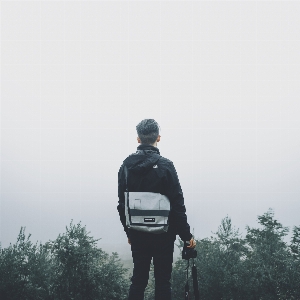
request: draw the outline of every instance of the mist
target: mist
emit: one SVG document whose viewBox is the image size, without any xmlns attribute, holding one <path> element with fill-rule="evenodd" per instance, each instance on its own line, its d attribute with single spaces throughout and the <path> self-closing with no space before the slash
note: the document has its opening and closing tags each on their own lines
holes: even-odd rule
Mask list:
<svg viewBox="0 0 300 300">
<path fill-rule="evenodd" d="M 57 1 L 1 1 L 1 216 L 0 238 L 2 248 L 14 242 L 22 225 L 26 227 L 26 232 L 32 234 L 32 240 L 46 241 L 57 237 L 71 221 L 83 223 L 95 238 L 101 238 L 99 246 L 110 252 L 117 251 L 124 257 L 130 257 L 130 249 L 118 215 L 117 173 L 124 159 L 137 149 L 135 126 L 144 118 L 154 118 L 161 127 L 161 140 L 158 144 L 161 155 L 173 161 L 183 190 L 189 223 L 196 238 L 208 237 L 217 230 L 222 218 L 230 215 L 233 224 L 243 232 L 246 225 L 255 225 L 257 217 L 273 207 L 277 219 L 286 226 L 299 225 L 300 197 L 300 103 L 299 43 L 300 21 L 300 1 Z"/>
</svg>

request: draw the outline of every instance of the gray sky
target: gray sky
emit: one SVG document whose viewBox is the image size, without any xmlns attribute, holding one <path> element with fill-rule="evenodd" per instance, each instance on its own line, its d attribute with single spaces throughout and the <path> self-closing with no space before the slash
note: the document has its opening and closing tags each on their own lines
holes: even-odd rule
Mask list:
<svg viewBox="0 0 300 300">
<path fill-rule="evenodd" d="M 117 172 L 123 160 L 137 148 L 135 125 L 144 118 L 155 118 L 161 126 L 161 141 L 158 145 L 162 155 L 172 160 L 177 170 L 185 198 L 188 220 L 197 238 L 208 237 L 219 226 L 221 219 L 228 215 L 232 218 L 233 224 L 243 232 L 246 225 L 256 226 L 256 217 L 273 207 L 277 219 L 287 226 L 299 225 L 300 195 L 300 71 L 300 18 L 300 1 L 57 1 L 1 1 L 1 216 L 0 239 L 3 247 L 15 241 L 21 226 L 25 226 L 33 241 L 55 239 L 73 219 L 75 223 L 81 220 L 95 238 L 102 238 L 99 245 L 109 251 L 116 250 L 129 257 L 130 250 L 117 213 Z"/>
</svg>

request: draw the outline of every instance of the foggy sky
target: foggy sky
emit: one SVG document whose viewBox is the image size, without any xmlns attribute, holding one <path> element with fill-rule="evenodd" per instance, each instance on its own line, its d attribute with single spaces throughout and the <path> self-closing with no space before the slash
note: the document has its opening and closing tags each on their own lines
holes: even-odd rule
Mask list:
<svg viewBox="0 0 300 300">
<path fill-rule="evenodd" d="M 32 234 L 32 240 L 45 242 L 63 232 L 72 219 L 76 223 L 81 221 L 95 238 L 102 238 L 98 245 L 109 251 L 120 251 L 125 256 L 131 253 L 117 213 L 117 173 L 122 161 L 137 148 L 135 125 L 144 118 L 154 118 L 161 126 L 161 140 L 158 145 L 162 155 L 173 161 L 178 173 L 185 199 L 189 224 L 198 238 L 208 237 L 216 231 L 223 217 L 230 216 L 234 225 L 244 234 L 246 225 L 256 226 L 256 217 L 273 207 L 277 219 L 286 226 L 299 225 L 300 196 L 300 102 L 300 55 L 300 2 L 293 1 L 65 1 L 1 1 L 1 216 L 0 239 L 3 247 L 15 242 L 21 226 L 26 226 L 26 232 Z"/>
</svg>

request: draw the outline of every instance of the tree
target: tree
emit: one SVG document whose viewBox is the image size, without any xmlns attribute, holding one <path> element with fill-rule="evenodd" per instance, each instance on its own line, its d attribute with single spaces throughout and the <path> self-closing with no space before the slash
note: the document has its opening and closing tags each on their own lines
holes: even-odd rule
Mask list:
<svg viewBox="0 0 300 300">
<path fill-rule="evenodd" d="M 212 237 L 198 240 L 196 248 L 198 255 L 195 261 L 198 271 L 198 280 L 200 296 L 203 300 L 209 299 L 213 300 L 222 299 L 272 300 L 279 299 L 300 299 L 300 266 L 299 259 L 300 231 L 299 227 L 294 227 L 292 241 L 290 247 L 283 241 L 288 232 L 288 228 L 285 227 L 275 219 L 273 211 L 269 210 L 268 212 L 258 217 L 259 228 L 254 228 L 246 227 L 247 231 L 246 237 L 242 238 L 237 230 L 232 227 L 231 220 L 228 216 L 222 220 L 217 232 Z M 182 299 L 186 279 L 185 274 L 186 262 L 179 259 L 174 265 L 172 277 L 173 294 L 174 300 Z M 182 241 L 178 247 L 183 248 Z M 190 280 L 190 288 L 192 283 Z M 192 295 L 190 299 L 194 299 Z"/>
<path fill-rule="evenodd" d="M 292 290 L 293 288 L 290 281 L 290 272 L 293 261 L 287 246 L 283 239 L 288 234 L 288 228 L 283 226 L 281 223 L 274 219 L 274 213 L 270 208 L 269 211 L 261 216 L 258 216 L 258 221 L 262 228 L 253 228 L 247 227 L 247 231 L 246 240 L 249 246 L 247 254 L 246 266 L 248 273 L 248 290 L 252 292 L 249 295 L 249 299 L 292 299 Z"/>
<path fill-rule="evenodd" d="M 49 256 L 49 252 L 41 243 L 40 245 L 34 244 L 30 241 L 30 233 L 26 239 L 25 231 L 25 227 L 21 227 L 16 243 L 12 245 L 11 243 L 8 248 L 0 249 L 0 299 L 5 300 L 17 300 L 22 299 L 26 300 L 28 299 L 32 300 L 39 299 L 48 299 L 50 282 L 48 276 L 51 269 L 51 262 Z"/>
<path fill-rule="evenodd" d="M 154 271 L 154 267 L 153 263 L 151 263 L 150 268 L 148 284 L 145 291 L 144 298 L 146 300 L 151 300 L 155 299 L 155 286 Z"/>
<path fill-rule="evenodd" d="M 50 241 L 43 245 L 32 244 L 30 240 L 30 235 L 25 236 L 25 228 L 21 228 L 16 244 L 0 250 L 0 300 L 86 300 L 90 299 L 97 300 L 121 300 L 126 298 L 127 294 L 128 281 L 125 276 L 127 271 L 121 263 L 117 253 L 113 253 L 109 255 L 102 250 L 96 247 L 96 240 L 92 238 L 86 230 L 80 223 L 75 225 L 71 222 L 70 226 L 66 228 L 66 233 L 59 235 L 55 241 Z"/>
<path fill-rule="evenodd" d="M 120 262 L 118 256 L 115 252 L 111 256 L 95 246 L 98 240 L 92 238 L 86 230 L 79 222 L 76 226 L 71 222 L 70 226 L 66 228 L 66 233 L 59 235 L 57 239 L 49 244 L 53 258 L 54 265 L 53 276 L 53 284 L 51 292 L 55 299 L 73 300 L 89 299 L 118 300 L 125 299 L 127 291 L 127 282 L 124 277 L 126 270 Z"/>
<path fill-rule="evenodd" d="M 50 241 L 43 245 L 38 243 L 34 244 L 30 241 L 30 234 L 25 236 L 25 228 L 21 227 L 16 243 L 6 248 L 0 248 L 0 299 L 7 300 L 102 300 L 119 300 L 126 299 L 129 283 L 127 276 L 127 270 L 123 266 L 117 253 L 108 254 L 96 245 L 98 240 L 93 238 L 79 222 L 76 226 L 71 222 L 64 233 L 59 235 L 54 241 Z M 284 238 L 289 230 L 275 219 L 273 211 L 269 211 L 258 217 L 259 228 L 253 228 L 247 227 L 246 237 L 242 238 L 238 231 L 232 225 L 231 220 L 228 216 L 223 219 L 216 233 L 209 238 L 198 240 L 196 248 L 198 255 L 194 261 L 198 270 L 198 281 L 201 300 L 236 300 L 240 299 L 255 300 L 300 299 L 300 227 L 294 226 L 290 245 L 285 242 Z M 173 266 L 172 280 L 173 300 L 183 299 L 186 280 L 187 260 L 178 259 Z M 153 299 L 155 286 L 153 275 L 153 266 L 151 266 L 149 283 L 145 293 L 145 299 Z M 192 275 L 189 271 L 189 286 L 192 291 Z M 183 249 L 183 242 L 179 241 L 178 248 Z M 195 299 L 191 290 L 190 300 Z"/>
<path fill-rule="evenodd" d="M 294 226 L 293 230 L 293 234 L 291 242 L 290 248 L 293 254 L 293 256 L 296 260 L 300 260 L 300 227 Z"/>
<path fill-rule="evenodd" d="M 238 230 L 233 229 L 230 217 L 226 217 L 222 221 L 214 237 L 197 240 L 197 244 L 196 248 L 198 255 L 195 260 L 195 264 L 198 270 L 198 282 L 201 299 L 245 299 L 241 295 L 243 295 L 243 283 L 245 280 L 243 265 L 243 259 L 245 255 L 245 242 L 241 239 Z M 184 287 L 186 280 L 186 270 L 187 261 L 177 260 L 173 270 L 172 282 L 174 299 L 181 299 L 183 296 Z M 189 275 L 189 285 L 192 287 L 191 273 Z M 180 241 L 179 247 L 183 248 L 183 243 Z M 191 298 L 193 300 L 193 292 Z"/>
<path fill-rule="evenodd" d="M 300 283 L 299 285 L 300 279 L 300 226 L 294 226 L 293 230 L 292 241 L 291 239 L 290 249 L 292 254 L 293 260 L 291 264 L 290 265 L 290 274 L 291 294 L 294 298 L 295 299 L 300 299 Z"/>
</svg>

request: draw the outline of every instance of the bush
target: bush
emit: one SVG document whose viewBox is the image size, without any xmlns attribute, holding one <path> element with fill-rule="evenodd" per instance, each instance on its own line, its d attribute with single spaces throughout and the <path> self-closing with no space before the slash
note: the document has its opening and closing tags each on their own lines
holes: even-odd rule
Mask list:
<svg viewBox="0 0 300 300">
<path fill-rule="evenodd" d="M 25 228 L 21 227 L 20 233 L 19 233 L 16 244 L 8 246 L 8 248 L 0 249 L 0 298 L 4 300 L 12 300 L 29 299 L 33 300 L 38 299 L 48 299 L 50 283 L 49 280 L 49 275 L 51 272 L 51 261 L 49 257 L 49 252 L 41 243 L 40 245 L 34 244 L 30 241 L 30 234 L 26 239 L 25 232 Z"/>
<path fill-rule="evenodd" d="M 200 299 L 204 300 L 209 299 L 213 300 L 222 299 L 273 300 L 278 299 L 300 299 L 300 259 L 299 255 L 300 235 L 300 227 L 294 227 L 291 245 L 289 246 L 283 241 L 288 232 L 288 228 L 282 226 L 282 224 L 275 220 L 273 211 L 269 210 L 268 212 L 258 217 L 258 222 L 261 228 L 254 228 L 246 227 L 247 231 L 246 237 L 242 238 L 236 229 L 232 228 L 230 217 L 222 220 L 217 232 L 214 237 L 198 240 L 196 248 L 199 256 L 194 260 L 198 270 L 198 280 L 200 295 Z M 174 300 L 183 299 L 184 287 L 186 280 L 186 262 L 179 259 L 174 265 L 172 277 L 173 296 Z M 189 275 L 190 279 L 190 290 L 192 286 L 191 275 Z M 180 241 L 179 247 L 183 248 L 183 243 Z M 192 293 L 190 299 L 194 299 Z"/>
<path fill-rule="evenodd" d="M 41 299 L 45 300 L 49 299 L 54 300 L 97 300 L 121 300 L 126 298 L 127 294 L 128 281 L 125 276 L 127 271 L 121 263 L 117 253 L 114 253 L 110 256 L 101 249 L 96 247 L 97 240 L 93 239 L 86 230 L 80 223 L 75 225 L 71 222 L 70 226 L 66 228 L 66 233 L 59 235 L 55 241 L 48 242 L 44 245 L 33 245 L 30 240 L 30 235 L 26 238 L 24 228 L 22 228 L 18 237 L 17 243 L 5 249 L 1 249 L 0 262 L 0 299 L 6 300 L 29 300 Z"/>
<path fill-rule="evenodd" d="M 99 300 L 118 300 L 127 299 L 129 284 L 127 273 L 120 260 L 117 253 L 108 254 L 96 246 L 97 240 L 91 237 L 84 227 L 80 223 L 75 225 L 71 222 L 65 233 L 59 235 L 56 240 L 48 242 L 44 245 L 30 242 L 30 234 L 26 237 L 25 228 L 21 228 L 16 243 L 4 249 L 0 248 L 0 300 L 6 300 Z M 290 245 L 283 241 L 288 232 L 287 228 L 274 219 L 274 212 L 270 210 L 258 218 L 259 228 L 246 227 L 247 231 L 244 239 L 232 225 L 229 216 L 223 219 L 216 233 L 212 237 L 198 240 L 196 248 L 198 256 L 194 261 L 198 270 L 198 281 L 201 300 L 235 300 L 242 299 L 253 300 L 300 299 L 300 227 L 294 227 Z M 173 299 L 179 300 L 184 298 L 184 288 L 186 281 L 186 261 L 179 259 L 173 265 L 172 281 Z M 153 275 L 153 266 L 151 266 L 150 279 L 145 294 L 145 299 L 154 299 L 154 293 L 155 285 Z M 189 273 L 189 284 L 192 291 L 192 279 Z M 182 249 L 183 243 L 179 241 L 178 247 Z M 191 290 L 190 300 L 195 299 Z"/>
</svg>

